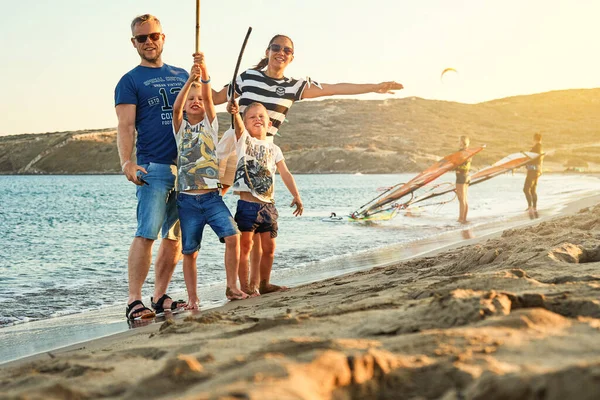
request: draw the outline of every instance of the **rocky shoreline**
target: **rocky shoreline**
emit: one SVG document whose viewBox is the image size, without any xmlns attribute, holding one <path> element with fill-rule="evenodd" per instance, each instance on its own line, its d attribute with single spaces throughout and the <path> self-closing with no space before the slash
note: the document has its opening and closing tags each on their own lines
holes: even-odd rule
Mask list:
<svg viewBox="0 0 600 400">
<path fill-rule="evenodd" d="M 600 103 L 600 89 L 577 89 L 506 98 L 477 104 L 467 104 L 428 100 L 414 97 L 382 100 L 343 100 L 303 101 L 294 106 L 276 141 L 283 151 L 289 168 L 294 173 L 388 173 L 419 172 L 446 155 L 457 150 L 459 135 L 470 135 L 472 146 L 486 144 L 487 148 L 473 159 L 474 169 L 489 165 L 509 154 L 530 149 L 533 132 L 543 132 L 544 149 L 549 152 L 545 158 L 546 171 L 560 172 L 570 169 L 577 172 L 600 171 L 600 115 L 597 108 Z M 0 136 L 0 175 L 19 174 L 111 174 L 120 172 L 115 128 L 107 129 Z M 220 133 L 223 133 L 230 124 L 228 115 L 219 112 Z"/>
</svg>

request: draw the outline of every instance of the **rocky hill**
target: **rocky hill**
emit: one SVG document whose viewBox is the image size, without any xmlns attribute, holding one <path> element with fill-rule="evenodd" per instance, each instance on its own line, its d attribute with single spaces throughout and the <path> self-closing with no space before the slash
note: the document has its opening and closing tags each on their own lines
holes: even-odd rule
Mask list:
<svg viewBox="0 0 600 400">
<path fill-rule="evenodd" d="M 546 167 L 559 172 L 569 168 L 600 171 L 600 89 L 576 89 L 504 98 L 477 104 L 467 104 L 423 99 L 415 97 L 383 100 L 328 100 L 299 102 L 291 110 L 276 142 L 283 150 L 291 171 L 297 173 L 390 173 L 419 171 L 443 156 L 456 150 L 459 136 L 464 134 L 470 136 L 472 145 L 487 144 L 486 150 L 475 157 L 472 165 L 479 167 L 490 164 L 510 153 L 530 149 L 533 132 L 543 132 L 545 150 L 555 150 L 546 157 Z M 116 143 L 116 129 L 16 135 L 0 137 L 0 174 L 104 174 L 120 172 Z M 229 115 L 218 114 L 222 132 L 229 126 Z"/>
</svg>

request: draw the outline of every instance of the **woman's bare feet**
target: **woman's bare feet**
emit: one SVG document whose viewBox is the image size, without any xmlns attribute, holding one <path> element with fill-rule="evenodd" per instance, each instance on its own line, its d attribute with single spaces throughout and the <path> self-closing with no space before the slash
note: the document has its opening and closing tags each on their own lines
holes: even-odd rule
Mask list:
<svg viewBox="0 0 600 400">
<path fill-rule="evenodd" d="M 236 288 L 233 288 L 227 287 L 226 291 L 226 295 L 227 299 L 232 301 L 236 300 L 240 300 L 247 299 L 249 296 L 245 293 Z"/>
<path fill-rule="evenodd" d="M 188 310 L 199 310 L 200 301 L 198 297 L 188 297 L 187 305 L 186 305 L 185 309 Z"/>
<path fill-rule="evenodd" d="M 265 281 L 261 281 L 259 288 L 259 291 L 261 295 L 269 293 L 276 292 L 285 291 L 289 289 L 288 287 L 284 286 L 280 286 L 268 283 Z"/>
<path fill-rule="evenodd" d="M 249 298 L 260 296 L 260 292 L 259 292 L 258 288 L 255 287 L 253 288 L 249 286 L 247 287 L 242 287 L 241 290 L 249 296 Z"/>
</svg>

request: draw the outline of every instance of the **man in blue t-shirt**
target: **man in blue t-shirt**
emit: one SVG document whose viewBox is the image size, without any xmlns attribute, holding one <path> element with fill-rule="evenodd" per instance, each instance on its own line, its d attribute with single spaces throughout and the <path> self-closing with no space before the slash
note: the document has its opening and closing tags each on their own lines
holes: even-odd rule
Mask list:
<svg viewBox="0 0 600 400">
<path fill-rule="evenodd" d="M 128 180 L 137 185 L 137 230 L 130 248 L 128 260 L 129 295 L 126 313 L 128 319 L 152 318 L 156 314 L 142 303 L 142 287 L 150 268 L 153 244 L 162 230 L 162 240 L 155 264 L 155 284 L 154 295 L 151 300 L 154 311 L 173 310 L 185 306 L 185 302 L 173 300 L 165 294 L 181 251 L 179 222 L 177 214 L 174 186 L 175 182 L 177 149 L 172 129 L 172 107 L 178 93 L 188 78 L 188 73 L 183 69 L 164 64 L 161 58 L 165 37 L 159 20 L 154 16 L 146 14 L 135 18 L 131 23 L 132 36 L 131 41 L 141 58 L 140 64 L 122 77 L 115 89 L 115 106 L 118 119 L 117 142 L 122 170 Z M 134 142 L 136 143 L 136 160 L 131 159 Z M 137 142 L 134 136 L 137 130 Z"/>
</svg>

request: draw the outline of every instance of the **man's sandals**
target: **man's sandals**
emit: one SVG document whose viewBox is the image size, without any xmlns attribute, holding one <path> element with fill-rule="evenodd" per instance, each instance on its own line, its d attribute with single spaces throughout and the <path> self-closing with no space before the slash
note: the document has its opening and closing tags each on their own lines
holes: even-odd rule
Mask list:
<svg viewBox="0 0 600 400">
<path fill-rule="evenodd" d="M 165 300 L 172 300 L 171 297 L 166 294 L 162 295 L 155 304 L 151 296 L 151 307 L 155 310 L 156 314 L 160 314 L 165 311 L 164 304 Z M 171 306 L 166 310 L 172 311 L 183 308 L 188 304 L 182 300 L 178 300 L 176 301 L 172 301 Z"/>
<path fill-rule="evenodd" d="M 143 302 L 140 300 L 136 300 L 126 306 L 126 316 L 128 320 L 145 319 L 154 318 L 156 315 L 152 310 L 144 306 Z M 139 315 L 142 311 L 150 311 L 150 312 Z M 139 305 L 143 307 L 134 308 Z"/>
</svg>

